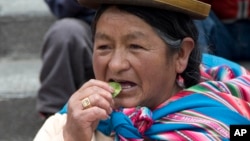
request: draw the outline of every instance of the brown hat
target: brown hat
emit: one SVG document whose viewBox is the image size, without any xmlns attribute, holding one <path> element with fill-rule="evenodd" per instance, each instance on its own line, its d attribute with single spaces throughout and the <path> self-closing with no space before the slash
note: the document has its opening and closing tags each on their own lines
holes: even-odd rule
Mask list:
<svg viewBox="0 0 250 141">
<path fill-rule="evenodd" d="M 83 6 L 87 7 L 96 8 L 101 4 L 123 4 L 130 5 L 143 6 L 159 8 L 175 11 L 185 13 L 191 16 L 192 18 L 197 19 L 203 19 L 207 17 L 209 13 L 211 5 L 210 7 L 210 5 L 200 1 L 196 0 L 78 0 L 79 3 Z"/>
</svg>

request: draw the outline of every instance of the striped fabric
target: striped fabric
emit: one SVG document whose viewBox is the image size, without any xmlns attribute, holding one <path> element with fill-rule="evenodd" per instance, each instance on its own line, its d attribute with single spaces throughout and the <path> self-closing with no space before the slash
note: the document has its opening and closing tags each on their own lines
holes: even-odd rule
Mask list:
<svg viewBox="0 0 250 141">
<path fill-rule="evenodd" d="M 199 84 L 184 90 L 178 93 L 170 99 L 153 110 L 152 111 L 145 107 L 140 107 L 125 109 L 121 109 L 113 112 L 110 119 L 100 122 L 98 129 L 105 134 L 110 136 L 114 136 L 114 140 L 127 141 L 140 141 L 148 139 L 155 140 L 186 141 L 184 140 L 195 141 L 207 141 L 229 140 L 229 126 L 231 125 L 250 124 L 250 76 L 248 71 L 242 67 L 236 64 L 232 64 L 233 68 L 226 65 L 221 65 L 219 66 L 215 63 L 223 64 L 223 62 L 227 64 L 233 63 L 213 56 L 207 56 L 205 55 L 203 59 L 203 65 L 201 65 L 202 82 Z"/>
</svg>

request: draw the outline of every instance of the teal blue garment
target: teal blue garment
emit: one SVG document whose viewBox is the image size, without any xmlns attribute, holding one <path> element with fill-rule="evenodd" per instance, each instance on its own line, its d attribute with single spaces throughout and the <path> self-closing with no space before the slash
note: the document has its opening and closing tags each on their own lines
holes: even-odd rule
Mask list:
<svg viewBox="0 0 250 141">
<path fill-rule="evenodd" d="M 238 64 L 234 62 L 221 57 L 205 53 L 204 53 L 202 57 L 202 63 L 205 65 L 209 68 L 218 66 L 222 65 L 226 65 L 230 67 L 233 71 L 236 76 L 237 78 L 237 76 L 241 76 L 242 75 L 241 66 Z"/>
<path fill-rule="evenodd" d="M 68 104 L 63 105 L 65 106 L 57 113 L 63 114 L 67 113 L 67 110 Z"/>
</svg>

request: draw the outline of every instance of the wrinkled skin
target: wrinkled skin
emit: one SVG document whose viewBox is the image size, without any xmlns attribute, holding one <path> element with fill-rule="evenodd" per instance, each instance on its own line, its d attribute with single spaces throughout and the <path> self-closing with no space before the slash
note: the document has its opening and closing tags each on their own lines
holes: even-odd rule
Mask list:
<svg viewBox="0 0 250 141">
<path fill-rule="evenodd" d="M 152 109 L 182 89 L 176 84 L 176 78 L 177 74 L 183 72 L 186 67 L 189 55 L 194 45 L 191 38 L 185 38 L 182 43 L 183 49 L 178 53 L 168 56 L 167 55 L 167 46 L 161 38 L 156 33 L 151 26 L 136 16 L 119 10 L 114 7 L 111 7 L 102 14 L 97 23 L 96 27 L 96 31 L 94 39 L 94 46 L 93 63 L 96 80 L 91 80 L 85 83 L 78 91 L 73 94 L 68 103 L 69 103 L 68 115 L 66 124 L 64 128 L 64 136 L 65 140 L 72 141 L 80 140 L 85 141 L 91 140 L 93 132 L 98 124 L 99 120 L 108 118 L 113 108 L 124 107 L 146 106 Z M 109 81 L 114 81 L 119 82 L 122 86 L 122 91 L 117 97 L 113 99 L 111 94 L 114 90 L 108 84 Z M 81 104 L 81 99 L 88 97 L 90 100 L 92 107 L 85 109 L 84 110 Z"/>
</svg>

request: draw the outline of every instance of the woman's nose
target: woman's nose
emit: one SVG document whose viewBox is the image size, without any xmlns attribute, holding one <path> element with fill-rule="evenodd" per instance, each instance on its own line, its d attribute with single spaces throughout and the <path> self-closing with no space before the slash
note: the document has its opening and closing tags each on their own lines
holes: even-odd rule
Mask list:
<svg viewBox="0 0 250 141">
<path fill-rule="evenodd" d="M 109 65 L 110 70 L 114 73 L 119 73 L 127 70 L 128 68 L 129 70 L 129 62 L 127 54 L 124 52 L 122 52 L 116 51 L 112 56 L 110 60 Z"/>
</svg>

